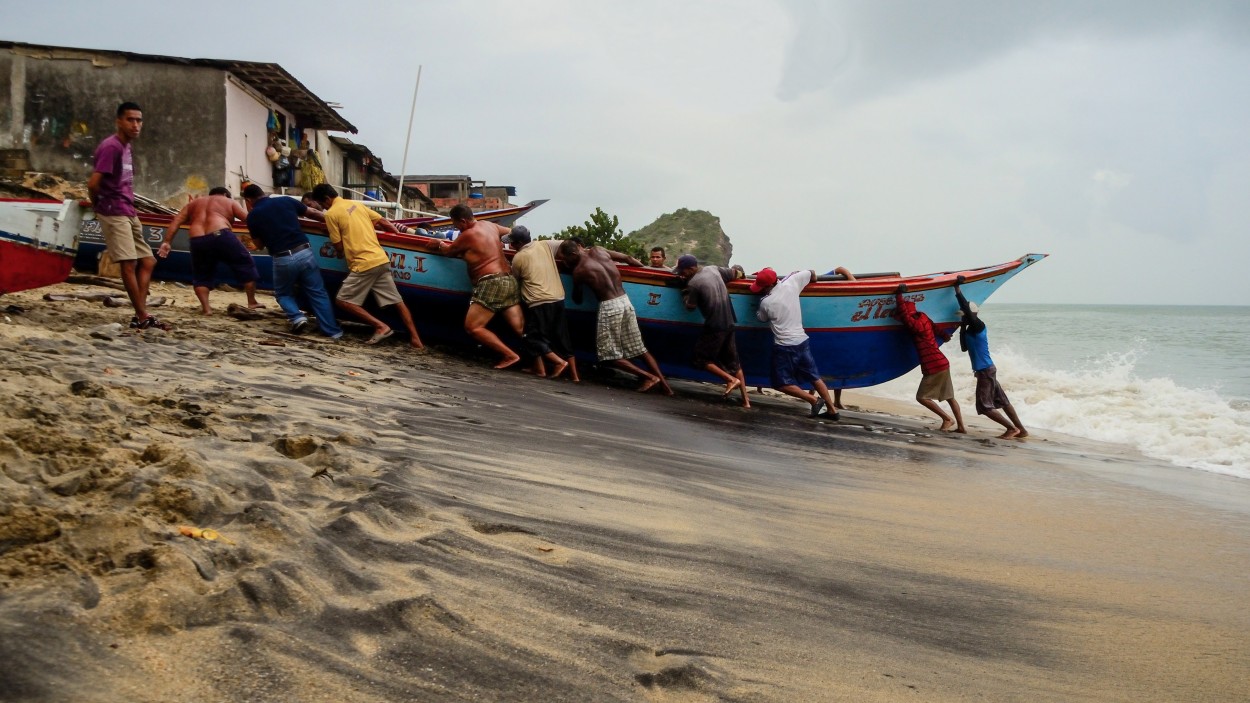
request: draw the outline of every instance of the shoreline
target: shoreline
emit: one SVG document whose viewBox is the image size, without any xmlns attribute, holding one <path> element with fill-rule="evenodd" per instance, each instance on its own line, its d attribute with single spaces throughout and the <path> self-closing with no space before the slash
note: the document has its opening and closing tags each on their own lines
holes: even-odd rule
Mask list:
<svg viewBox="0 0 1250 703">
<path fill-rule="evenodd" d="M 85 301 L 43 302 L 43 293 L 79 289 L 70 285 L 4 296 L 27 311 L 0 326 L 5 402 L 0 428 L 0 663 L 0 697 L 24 700 L 75 698 L 97 700 L 896 700 L 920 694 L 931 700 L 1238 700 L 1250 670 L 1250 617 L 1239 607 L 1250 558 L 1250 489 L 1142 458 L 1131 450 L 1039 431 L 1023 442 L 993 439 L 991 423 L 971 417 L 968 438 L 935 433 L 918 407 L 847 390 L 843 423 L 811 421 L 803 403 L 768 394 L 749 412 L 721 400 L 719 387 L 678 381 L 676 398 L 640 394 L 587 370 L 580 385 L 491 370 L 487 363 L 442 352 L 279 338 L 286 346 L 260 345 L 286 323 L 198 317 L 190 289 L 154 283 L 153 294 L 174 298 L 174 332 L 93 340 L 87 331 L 130 314 Z M 181 526 L 212 528 L 234 544 L 182 536 Z M 212 296 L 219 311 L 243 295 L 217 291 Z"/>
</svg>

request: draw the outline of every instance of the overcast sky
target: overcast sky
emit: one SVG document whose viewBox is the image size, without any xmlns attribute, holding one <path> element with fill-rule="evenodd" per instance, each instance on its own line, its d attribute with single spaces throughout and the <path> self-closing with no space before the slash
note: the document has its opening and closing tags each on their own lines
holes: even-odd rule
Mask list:
<svg viewBox="0 0 1250 703">
<path fill-rule="evenodd" d="M 518 200 L 551 199 L 523 221 L 539 234 L 584 221 L 596 206 L 618 216 L 629 232 L 676 208 L 705 209 L 720 217 L 742 266 L 926 273 L 1000 263 L 1033 251 L 1052 254 L 997 293 L 994 302 L 1250 304 L 1250 24 L 1250 2 L 1187 0 L 1031 0 L 773 0 L 515 1 L 359 3 L 311 1 L 243 6 L 148 2 L 62 2 L 55 12 L 31 11 L 29 3 L 0 0 L 0 39 L 180 56 L 278 62 L 361 130 L 351 139 L 369 146 L 398 175 L 417 66 L 424 66 L 407 172 L 460 174 L 519 189 Z"/>
</svg>

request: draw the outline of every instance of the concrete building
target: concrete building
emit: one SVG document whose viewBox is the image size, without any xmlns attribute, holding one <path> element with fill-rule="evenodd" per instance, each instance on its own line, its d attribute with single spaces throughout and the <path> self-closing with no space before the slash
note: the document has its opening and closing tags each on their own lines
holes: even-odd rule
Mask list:
<svg viewBox="0 0 1250 703">
<path fill-rule="evenodd" d="M 283 137 L 294 151 L 305 141 L 323 165 L 344 163 L 328 132 L 357 132 L 356 128 L 277 64 L 209 59 L 191 59 L 113 51 L 42 46 L 0 40 L 0 144 L 6 163 L 83 182 L 91 174 L 93 152 L 100 141 L 115 132 L 115 112 L 119 103 L 132 100 L 143 106 L 145 122 L 141 139 L 135 143 L 136 192 L 173 207 L 180 207 L 190 195 L 203 193 L 213 186 L 224 185 L 237 195 L 246 179 L 269 190 L 282 189 L 265 149 Z M 339 186 L 353 177 L 350 173 L 334 180 L 327 169 L 327 181 Z"/>
<path fill-rule="evenodd" d="M 412 175 L 404 177 L 405 190 L 416 190 L 428 197 L 441 213 L 446 213 L 457 204 L 466 204 L 475 210 L 492 210 L 510 207 L 510 197 L 517 195 L 515 186 L 488 186 L 485 181 L 475 180 L 467 175 Z"/>
</svg>

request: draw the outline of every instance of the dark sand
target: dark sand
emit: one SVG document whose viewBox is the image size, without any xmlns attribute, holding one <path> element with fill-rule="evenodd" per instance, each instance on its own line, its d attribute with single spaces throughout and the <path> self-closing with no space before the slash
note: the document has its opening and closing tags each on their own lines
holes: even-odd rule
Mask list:
<svg viewBox="0 0 1250 703">
<path fill-rule="evenodd" d="M 43 302 L 42 293 L 84 290 L 68 285 L 0 298 L 27 309 L 0 326 L 0 701 L 1245 701 L 1250 680 L 1250 490 L 1243 481 L 1161 466 L 1124 451 L 1043 433 L 1025 442 L 995 440 L 993 426 L 975 421 L 970 438 L 934 433 L 920 408 L 847 393 L 854 410 L 840 424 L 807 420 L 805 404 L 771 395 L 747 412 L 721 400 L 715 386 L 678 383 L 678 399 L 637 393 L 588 371 L 582 385 L 490 370 L 486 360 L 411 351 L 398 339 L 381 348 L 286 339 L 284 348 L 257 344 L 284 323 L 198 317 L 190 290 L 158 285 L 152 293 L 174 297 L 174 332 L 91 339 L 88 330 L 129 316 L 87 301 Z M 214 528 L 234 544 L 183 537 L 179 526 Z M 213 293 L 218 308 L 243 296 Z"/>
</svg>

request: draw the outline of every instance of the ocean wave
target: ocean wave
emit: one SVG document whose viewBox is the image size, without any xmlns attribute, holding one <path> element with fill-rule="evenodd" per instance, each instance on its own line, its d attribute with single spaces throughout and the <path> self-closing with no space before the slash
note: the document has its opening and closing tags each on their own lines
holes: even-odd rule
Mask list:
<svg viewBox="0 0 1250 703">
<path fill-rule="evenodd" d="M 1250 479 L 1250 401 L 1222 397 L 1217 388 L 1193 388 L 1182 386 L 1170 378 L 1141 378 L 1135 370 L 1147 344 L 1140 339 L 1131 349 L 1088 360 L 1068 369 L 1047 369 L 1007 345 L 993 350 L 998 376 L 1026 427 L 1052 430 L 1084 438 L 1132 446 L 1151 457 L 1187 467 Z M 976 413 L 972 401 L 976 384 L 965 354 L 952 355 L 949 351 L 957 396 L 966 415 Z M 920 376 L 919 371 L 866 391 L 888 398 L 912 399 Z"/>
</svg>

